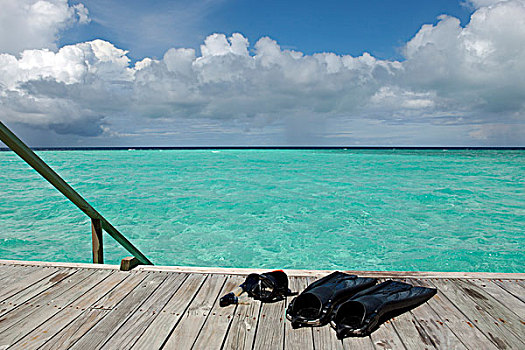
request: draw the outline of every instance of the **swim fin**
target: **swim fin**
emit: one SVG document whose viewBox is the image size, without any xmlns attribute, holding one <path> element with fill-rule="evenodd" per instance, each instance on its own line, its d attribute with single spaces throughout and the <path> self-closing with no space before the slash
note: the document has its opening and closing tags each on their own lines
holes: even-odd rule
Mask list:
<svg viewBox="0 0 525 350">
<path fill-rule="evenodd" d="M 333 309 L 340 301 L 345 300 L 349 297 L 360 291 L 376 284 L 377 279 L 373 278 L 363 278 L 337 271 L 312 283 L 298 296 L 291 301 L 287 309 L 286 316 L 292 323 L 292 328 L 296 328 L 308 326 L 321 326 L 329 322 L 331 313 Z"/>
<path fill-rule="evenodd" d="M 389 280 L 360 292 L 349 299 L 339 304 L 334 310 L 331 325 L 336 331 L 338 339 L 354 336 L 366 336 L 373 332 L 383 322 L 391 318 L 416 307 L 424 303 L 436 294 L 437 290 L 432 288 L 417 287 L 401 282 L 393 281 Z"/>
</svg>

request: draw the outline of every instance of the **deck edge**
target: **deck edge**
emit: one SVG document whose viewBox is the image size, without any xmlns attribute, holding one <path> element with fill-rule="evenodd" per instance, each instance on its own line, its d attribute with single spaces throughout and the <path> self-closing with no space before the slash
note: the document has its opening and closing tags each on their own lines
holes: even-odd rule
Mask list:
<svg viewBox="0 0 525 350">
<path fill-rule="evenodd" d="M 364 276 L 384 278 L 457 278 L 510 279 L 525 280 L 525 273 L 502 273 L 480 272 L 444 272 L 422 271 L 367 271 L 345 270 L 339 269 L 346 272 Z M 187 266 L 169 266 L 139 265 L 132 271 L 149 271 L 212 274 L 247 275 L 247 274 L 264 272 L 271 269 L 248 268 L 199 267 Z M 9 265 L 26 265 L 48 267 L 81 268 L 119 270 L 120 265 L 81 263 L 53 262 L 11 260 L 4 260 L 0 259 L 0 264 Z M 309 270 L 283 269 L 290 276 L 316 276 L 325 275 L 335 270 Z"/>
</svg>

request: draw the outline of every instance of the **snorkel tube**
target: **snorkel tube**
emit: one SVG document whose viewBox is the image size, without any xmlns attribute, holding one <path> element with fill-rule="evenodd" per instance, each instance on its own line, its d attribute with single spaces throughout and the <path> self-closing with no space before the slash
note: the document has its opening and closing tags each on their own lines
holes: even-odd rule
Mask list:
<svg viewBox="0 0 525 350">
<path fill-rule="evenodd" d="M 222 307 L 239 303 L 239 297 L 246 292 L 250 298 L 251 297 L 262 302 L 274 302 L 282 300 L 287 296 L 298 294 L 291 291 L 288 287 L 288 279 L 286 274 L 282 269 L 260 274 L 253 273 L 247 276 L 246 281 L 233 291 L 227 294 L 220 299 L 219 304 Z"/>
<path fill-rule="evenodd" d="M 219 303 L 220 307 L 224 307 L 228 306 L 232 304 L 237 304 L 241 295 L 246 292 L 253 290 L 259 281 L 259 275 L 255 273 L 251 273 L 246 279 L 244 283 L 237 287 L 231 292 L 222 297 L 221 298 Z"/>
</svg>

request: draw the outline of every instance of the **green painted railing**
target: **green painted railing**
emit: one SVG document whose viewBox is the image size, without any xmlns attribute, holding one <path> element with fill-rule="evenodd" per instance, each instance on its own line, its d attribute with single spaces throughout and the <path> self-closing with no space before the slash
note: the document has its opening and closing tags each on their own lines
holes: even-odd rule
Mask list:
<svg viewBox="0 0 525 350">
<path fill-rule="evenodd" d="M 79 194 L 54 171 L 12 132 L 0 121 L 0 140 L 25 161 L 59 191 L 82 211 L 91 218 L 92 236 L 93 258 L 93 263 L 103 263 L 103 249 L 102 230 L 104 230 L 137 259 L 140 264 L 153 265 L 151 261 L 143 254 L 130 242 L 107 220 L 99 213 Z"/>
</svg>

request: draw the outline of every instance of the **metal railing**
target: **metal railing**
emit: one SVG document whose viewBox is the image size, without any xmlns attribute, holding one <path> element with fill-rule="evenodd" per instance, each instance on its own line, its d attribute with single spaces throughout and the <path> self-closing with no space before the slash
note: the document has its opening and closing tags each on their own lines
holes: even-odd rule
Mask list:
<svg viewBox="0 0 525 350">
<path fill-rule="evenodd" d="M 140 264 L 153 265 L 151 261 L 143 254 L 130 242 L 107 220 L 99 213 L 79 194 L 54 171 L 12 132 L 0 121 L 0 140 L 19 156 L 26 162 L 91 219 L 93 256 L 93 263 L 103 263 L 103 246 L 102 231 L 104 230 L 137 259 Z"/>
</svg>

